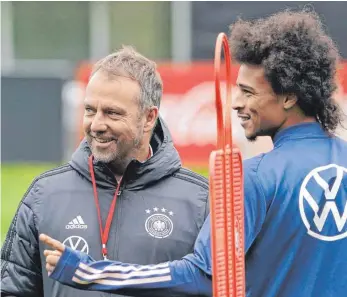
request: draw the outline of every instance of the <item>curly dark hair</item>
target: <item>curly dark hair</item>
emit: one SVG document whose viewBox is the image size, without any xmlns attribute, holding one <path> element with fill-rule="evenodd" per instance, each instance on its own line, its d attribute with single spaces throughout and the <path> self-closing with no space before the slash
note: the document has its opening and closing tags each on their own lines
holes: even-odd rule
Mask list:
<svg viewBox="0 0 347 297">
<path fill-rule="evenodd" d="M 232 58 L 241 64 L 260 65 L 264 67 L 265 75 L 276 94 L 293 94 L 297 96 L 297 103 L 306 116 L 314 116 L 327 132 L 334 132 L 336 128 L 342 121 L 342 114 L 339 107 L 332 97 L 333 93 L 337 87 L 335 77 L 339 53 L 332 39 L 324 32 L 322 23 L 316 12 L 304 10 L 297 12 L 289 10 L 272 15 L 267 18 L 247 21 L 240 19 L 230 26 L 230 47 Z"/>
</svg>

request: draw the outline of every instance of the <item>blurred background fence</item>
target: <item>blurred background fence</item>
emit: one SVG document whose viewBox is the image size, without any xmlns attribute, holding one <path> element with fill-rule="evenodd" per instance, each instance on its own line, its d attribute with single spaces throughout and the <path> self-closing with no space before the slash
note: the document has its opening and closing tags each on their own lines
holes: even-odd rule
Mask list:
<svg viewBox="0 0 347 297">
<path fill-rule="evenodd" d="M 220 32 L 228 32 L 228 26 L 240 16 L 250 18 L 265 16 L 286 8 L 299 9 L 308 4 L 322 16 L 328 32 L 337 44 L 343 58 L 347 59 L 347 2 L 262 2 L 258 1 L 212 2 L 76 2 L 36 2 L 1 2 L 1 103 L 2 219 L 2 233 L 6 230 L 20 199 L 34 176 L 46 169 L 67 161 L 81 136 L 81 102 L 91 63 L 115 50 L 123 44 L 132 45 L 143 54 L 157 62 L 164 82 L 164 94 L 161 113 L 168 123 L 184 163 L 206 174 L 207 157 L 213 146 L 215 125 L 213 105 L 213 72 L 212 61 L 216 36 Z M 265 138 L 251 144 L 247 143 L 236 121 L 234 132 L 245 157 L 270 149 L 272 144 Z M 339 88 L 336 98 L 347 111 L 347 65 L 340 63 Z M 342 129 L 342 136 L 347 137 Z M 235 78 L 236 67 L 233 74 Z"/>
</svg>

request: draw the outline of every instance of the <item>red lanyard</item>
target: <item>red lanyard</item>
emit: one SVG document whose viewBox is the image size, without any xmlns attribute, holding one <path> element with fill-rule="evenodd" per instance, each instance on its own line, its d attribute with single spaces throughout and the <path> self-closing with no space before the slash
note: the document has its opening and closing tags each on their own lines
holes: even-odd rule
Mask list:
<svg viewBox="0 0 347 297">
<path fill-rule="evenodd" d="M 94 198 L 97 210 L 100 232 L 102 247 L 102 254 L 104 258 L 104 260 L 107 260 L 108 251 L 106 246 L 108 241 L 109 233 L 113 217 L 115 209 L 117 197 L 118 195 L 121 183 L 121 178 L 118 183 L 116 191 L 112 202 L 110 207 L 105 226 L 105 228 L 103 231 L 99 202 L 97 190 L 95 176 L 93 166 L 93 159 L 92 154 L 89 158 L 89 168 L 92 180 L 93 189 L 94 193 Z"/>
<path fill-rule="evenodd" d="M 97 210 L 98 219 L 101 239 L 102 247 L 102 254 L 104 258 L 104 260 L 107 260 L 108 251 L 107 248 L 107 243 L 109 235 L 111 225 L 115 210 L 117 197 L 119 193 L 121 183 L 122 179 L 119 180 L 113 200 L 110 207 L 105 226 L 105 229 L 103 229 L 98 196 L 96 183 L 93 165 L 93 156 L 91 155 L 88 160 L 89 164 L 89 168 L 91 176 L 94 194 L 94 198 Z M 148 157 L 146 158 L 150 158 L 153 154 L 150 146 Z"/>
</svg>

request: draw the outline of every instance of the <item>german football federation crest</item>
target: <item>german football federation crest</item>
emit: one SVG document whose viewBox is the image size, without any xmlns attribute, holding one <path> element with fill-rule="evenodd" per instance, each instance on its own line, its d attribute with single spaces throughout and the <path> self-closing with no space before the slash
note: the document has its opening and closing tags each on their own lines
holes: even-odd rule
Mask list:
<svg viewBox="0 0 347 297">
<path fill-rule="evenodd" d="M 171 218 L 175 215 L 174 214 L 173 212 L 163 208 L 154 207 L 153 209 L 147 209 L 146 212 L 149 216 L 146 221 L 145 224 L 145 228 L 148 234 L 153 237 L 156 238 L 160 238 L 160 239 L 168 237 L 172 233 L 173 229 L 173 223 Z"/>
</svg>

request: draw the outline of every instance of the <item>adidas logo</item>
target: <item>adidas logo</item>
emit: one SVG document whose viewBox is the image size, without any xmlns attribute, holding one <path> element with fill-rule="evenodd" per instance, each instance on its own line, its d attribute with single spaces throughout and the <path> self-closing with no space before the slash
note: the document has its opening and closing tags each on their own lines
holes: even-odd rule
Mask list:
<svg viewBox="0 0 347 297">
<path fill-rule="evenodd" d="M 84 222 L 81 216 L 79 214 L 78 216 L 68 223 L 65 228 L 68 229 L 87 229 L 87 225 Z"/>
</svg>

